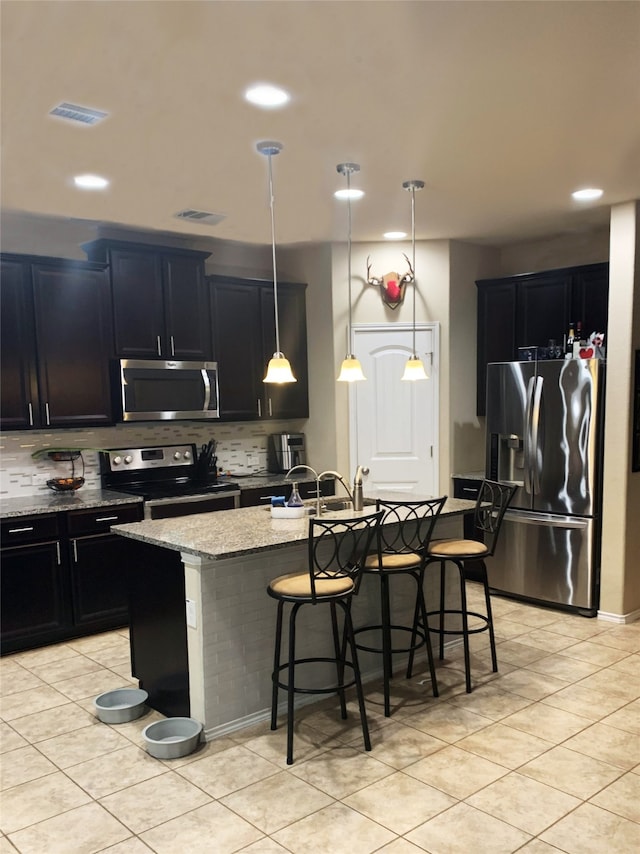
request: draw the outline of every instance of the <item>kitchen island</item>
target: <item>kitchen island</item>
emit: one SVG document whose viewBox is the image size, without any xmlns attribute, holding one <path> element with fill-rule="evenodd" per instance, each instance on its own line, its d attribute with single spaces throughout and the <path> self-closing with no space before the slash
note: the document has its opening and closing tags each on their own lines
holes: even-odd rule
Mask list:
<svg viewBox="0 0 640 854">
<path fill-rule="evenodd" d="M 212 738 L 264 719 L 270 714 L 271 678 L 276 607 L 265 591 L 272 578 L 307 567 L 308 517 L 297 519 L 273 519 L 267 507 L 253 507 L 160 520 L 153 520 L 114 526 L 111 531 L 139 542 L 139 572 L 149 586 L 154 585 L 154 562 L 157 555 L 181 563 L 180 580 L 186 602 L 186 665 L 188 669 L 188 703 L 190 715 L 203 723 L 206 738 Z M 332 642 L 321 609 L 305 609 L 298 640 L 298 656 L 322 655 Z M 463 515 L 473 510 L 474 502 L 448 498 L 433 536 L 461 536 Z M 353 607 L 354 625 L 378 622 L 379 586 L 365 578 Z M 413 619 L 415 587 L 395 585 L 393 609 L 408 626 Z M 145 627 L 137 625 L 137 602 L 132 600 L 131 617 L 133 672 L 146 689 L 145 676 L 136 657 L 135 643 Z M 380 656 L 362 653 L 361 664 L 364 680 L 378 675 L 381 667 Z M 140 621 L 162 628 L 163 614 L 160 602 L 154 615 L 144 601 Z M 406 500 L 406 494 L 379 493 L 381 498 Z M 144 599 L 144 587 L 133 584 L 134 598 Z M 173 615 L 184 610 L 184 601 L 172 601 Z M 331 517 L 353 516 L 353 510 L 331 511 Z M 375 508 L 367 506 L 362 513 L 367 514 Z"/>
</svg>

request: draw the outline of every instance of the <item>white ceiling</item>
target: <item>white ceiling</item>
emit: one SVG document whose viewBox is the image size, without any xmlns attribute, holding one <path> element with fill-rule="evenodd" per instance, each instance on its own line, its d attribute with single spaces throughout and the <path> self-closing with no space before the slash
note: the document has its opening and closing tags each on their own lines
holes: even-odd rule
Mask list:
<svg viewBox="0 0 640 854">
<path fill-rule="evenodd" d="M 2 207 L 9 210 L 256 243 L 270 242 L 266 160 L 254 150 L 259 139 L 279 139 L 285 148 L 273 161 L 277 242 L 287 244 L 345 238 L 346 204 L 333 199 L 333 191 L 346 185 L 335 166 L 345 160 L 362 165 L 352 184 L 366 190 L 365 198 L 353 204 L 353 240 L 378 240 L 389 229 L 410 230 L 410 196 L 400 187 L 405 179 L 424 179 L 426 189 L 416 196 L 416 225 L 418 238 L 452 238 L 494 244 L 592 228 L 608 222 L 609 205 L 640 197 L 640 2 L 314 2 L 238 2 L 131 2 L 39 2 L 2 0 Z M 294 96 L 288 108 L 263 112 L 242 100 L 247 85 L 264 80 L 286 87 Z M 48 112 L 62 100 L 107 111 L 109 118 L 93 128 L 50 118 Z M 187 207 L 225 214 L 226 219 L 216 227 L 180 222 L 172 214 Z M 106 193 L 79 191 L 71 185 L 72 175 L 94 171 L 112 180 Z M 603 200 L 584 207 L 572 201 L 569 192 L 584 185 L 604 188 Z"/>
</svg>

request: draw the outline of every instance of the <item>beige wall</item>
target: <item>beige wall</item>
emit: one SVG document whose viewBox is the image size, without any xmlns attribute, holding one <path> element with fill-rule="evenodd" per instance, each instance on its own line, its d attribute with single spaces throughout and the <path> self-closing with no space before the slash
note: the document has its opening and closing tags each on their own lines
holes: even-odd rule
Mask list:
<svg viewBox="0 0 640 854">
<path fill-rule="evenodd" d="M 631 473 L 631 437 L 633 410 L 634 351 L 640 347 L 640 202 L 630 202 L 613 207 L 611 215 L 610 242 L 610 281 L 609 316 L 616 321 L 609 324 L 607 347 L 607 370 L 602 561 L 601 612 L 618 615 L 629 615 L 640 610 L 640 472 Z"/>
<path fill-rule="evenodd" d="M 499 269 L 486 274 L 488 278 L 494 275 L 504 276 L 608 261 L 609 257 L 609 229 L 605 227 L 597 230 L 567 234 L 530 241 L 516 243 L 508 245 L 499 250 Z"/>
</svg>

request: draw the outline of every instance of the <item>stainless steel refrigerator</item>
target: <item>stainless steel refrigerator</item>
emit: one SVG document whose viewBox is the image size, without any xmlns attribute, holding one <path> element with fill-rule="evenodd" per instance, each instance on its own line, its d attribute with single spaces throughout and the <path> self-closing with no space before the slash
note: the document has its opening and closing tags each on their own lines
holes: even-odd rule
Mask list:
<svg viewBox="0 0 640 854">
<path fill-rule="evenodd" d="M 550 361 L 494 363 L 487 365 L 487 476 L 492 479 L 515 483 L 518 487 L 504 521 L 495 555 L 487 564 L 490 588 L 496 592 L 528 600 L 570 608 L 588 616 L 596 615 L 599 602 L 602 456 L 603 444 L 604 366 L 602 360 L 571 359 Z"/>
</svg>

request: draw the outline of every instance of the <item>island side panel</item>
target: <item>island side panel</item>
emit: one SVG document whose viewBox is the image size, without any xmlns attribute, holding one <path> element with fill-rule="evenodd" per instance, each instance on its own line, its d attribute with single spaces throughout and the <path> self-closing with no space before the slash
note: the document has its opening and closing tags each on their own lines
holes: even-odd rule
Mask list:
<svg viewBox="0 0 640 854">
<path fill-rule="evenodd" d="M 270 715 L 275 624 L 277 603 L 265 592 L 269 582 L 279 575 L 307 569 L 307 546 L 304 542 L 285 546 L 240 557 L 218 560 L 183 554 L 186 597 L 194 603 L 195 627 L 187 626 L 191 715 L 204 723 L 206 738 L 213 738 L 265 719 Z M 296 658 L 333 655 L 329 610 L 323 606 L 302 608 L 298 617 Z M 374 578 L 365 578 L 353 607 L 354 624 L 377 623 L 380 609 L 379 588 Z M 399 621 L 411 626 L 415 597 L 415 585 L 408 579 L 406 585 L 394 585 L 393 607 Z M 438 537 L 461 536 L 462 516 L 440 518 L 436 531 Z M 360 662 L 365 680 L 381 674 L 381 658 L 371 653 L 360 653 Z M 314 668 L 303 674 L 307 685 L 318 687 L 333 677 L 333 673 Z M 438 571 L 430 573 L 426 590 L 428 607 L 436 607 Z M 416 660 L 416 670 L 426 669 L 426 660 Z M 309 696 L 299 695 L 296 701 L 309 702 Z M 288 641 L 285 623 L 283 654 Z M 397 656 L 398 668 L 407 657 Z M 281 691 L 282 713 L 285 698 Z M 430 695 L 426 688 L 425 700 Z"/>
</svg>

